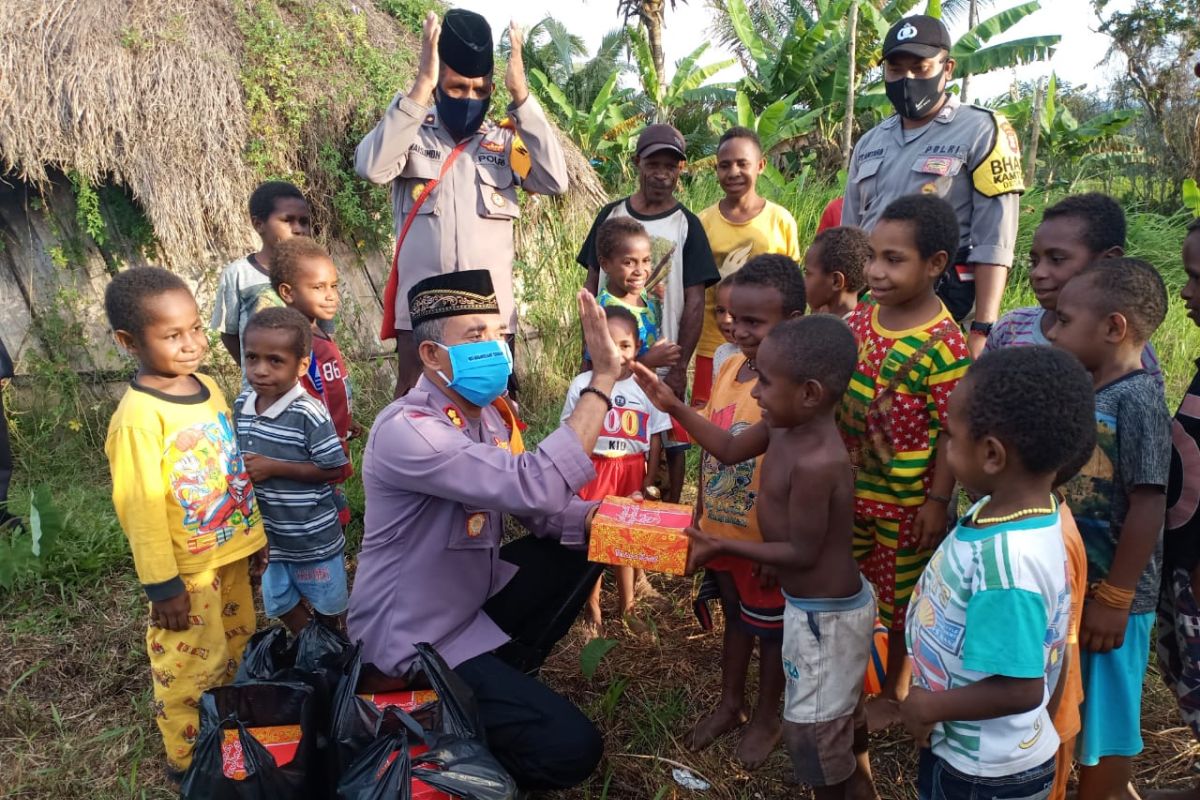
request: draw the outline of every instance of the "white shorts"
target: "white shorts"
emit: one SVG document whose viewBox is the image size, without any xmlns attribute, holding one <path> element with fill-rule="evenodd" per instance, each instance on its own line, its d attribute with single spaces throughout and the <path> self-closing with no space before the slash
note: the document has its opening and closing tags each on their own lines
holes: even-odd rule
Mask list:
<svg viewBox="0 0 1200 800">
<path fill-rule="evenodd" d="M 858 705 L 871 652 L 876 611 L 876 600 L 870 583 L 863 577 L 860 591 L 851 597 L 832 599 L 796 598 L 786 594 L 782 656 L 787 681 L 783 716 L 786 721 L 801 724 L 833 721 L 852 715 Z"/>
</svg>

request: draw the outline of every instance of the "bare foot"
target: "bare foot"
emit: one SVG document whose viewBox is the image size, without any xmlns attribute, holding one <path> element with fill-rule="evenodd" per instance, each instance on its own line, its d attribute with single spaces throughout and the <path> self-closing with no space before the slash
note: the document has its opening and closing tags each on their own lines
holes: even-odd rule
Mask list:
<svg viewBox="0 0 1200 800">
<path fill-rule="evenodd" d="M 634 600 L 655 599 L 661 598 L 661 594 L 656 590 L 646 576 L 642 574 L 635 584 L 634 589 Z"/>
<path fill-rule="evenodd" d="M 865 709 L 867 718 L 868 730 L 873 733 L 886 729 L 901 722 L 897 701 L 880 695 L 868 699 L 865 704 Z"/>
<path fill-rule="evenodd" d="M 580 625 L 581 635 L 585 643 L 601 637 L 603 633 L 602 622 L 589 619 L 583 621 Z"/>
<path fill-rule="evenodd" d="M 684 744 L 687 749 L 693 751 L 698 751 L 707 747 L 723 735 L 745 724 L 749 718 L 744 707 L 730 707 L 723 703 L 707 715 L 699 720 L 685 737 Z"/>
<path fill-rule="evenodd" d="M 781 724 L 778 718 L 760 722 L 756 716 L 744 731 L 735 752 L 735 756 L 742 766 L 748 770 L 755 770 L 763 764 L 775 749 L 781 739 Z"/>
<path fill-rule="evenodd" d="M 637 616 L 631 609 L 625 611 L 622 617 L 624 625 L 630 633 L 636 636 L 642 636 L 650 633 L 652 629 L 649 623 Z"/>
</svg>

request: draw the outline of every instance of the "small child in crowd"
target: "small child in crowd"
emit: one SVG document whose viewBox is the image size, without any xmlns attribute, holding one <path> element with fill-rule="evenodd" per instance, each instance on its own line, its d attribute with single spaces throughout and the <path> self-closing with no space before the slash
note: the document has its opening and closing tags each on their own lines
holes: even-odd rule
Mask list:
<svg viewBox="0 0 1200 800">
<path fill-rule="evenodd" d="M 872 255 L 865 272 L 870 295 L 853 313 L 848 322 L 858 341 L 858 365 L 843 402 L 839 421 L 856 471 L 855 552 L 865 576 L 876 586 L 881 621 L 889 630 L 886 676 L 880 697 L 866 704 L 873 731 L 900 721 L 895 702 L 902 700 L 909 682 L 909 668 L 904 649 L 905 615 L 910 595 L 933 549 L 946 533 L 947 512 L 954 479 L 946 465 L 941 429 L 950 393 L 967 369 L 970 354 L 959 328 L 933 289 L 957 248 L 959 227 L 949 203 L 933 195 L 910 195 L 889 204 L 870 236 Z"/>
<path fill-rule="evenodd" d="M 1182 718 L 1190 728 L 1195 739 L 1200 742 L 1200 505 L 1195 501 L 1200 495 L 1200 465 L 1194 455 L 1200 447 L 1200 371 L 1193 378 L 1174 418 L 1173 433 L 1174 451 L 1172 456 L 1167 493 L 1167 511 L 1160 599 L 1158 608 L 1157 663 L 1167 687 L 1177 699 Z M 1200 219 L 1189 224 L 1183 247 L 1183 264 L 1187 280 L 1180 294 L 1194 324 L 1200 324 Z"/>
<path fill-rule="evenodd" d="M 210 327 L 219 333 L 221 341 L 235 362 L 241 366 L 241 338 L 248 319 L 260 309 L 281 304 L 271 289 L 269 275 L 276 248 L 280 243 L 295 236 L 311 236 L 311 210 L 302 192 L 293 184 L 282 181 L 269 181 L 259 185 L 249 197 L 249 213 L 251 222 L 262 243 L 260 250 L 230 263 L 221 272 Z"/>
<path fill-rule="evenodd" d="M 797 781 L 811 785 L 818 799 L 874 795 L 867 752 L 867 731 L 861 700 L 864 674 L 870 656 L 875 613 L 874 595 L 851 553 L 854 510 L 854 483 L 851 464 L 833 416 L 855 367 L 858 346 L 844 322 L 827 316 L 786 320 L 775 326 L 758 348 L 754 366 L 759 377 L 751 393 L 763 412 L 761 421 L 735 435 L 688 409 L 679 411 L 691 436 L 703 447 L 726 464 L 763 456 L 758 504 L 762 542 L 729 539 L 689 529 L 692 540 L 689 570 L 727 554 L 775 567 L 787 602 L 784 614 L 782 659 L 787 681 L 784 708 L 784 733 Z M 637 375 L 655 402 L 675 408 L 674 394 L 642 367 Z M 860 784 L 852 792 L 849 781 L 857 771 Z"/>
<path fill-rule="evenodd" d="M 739 353 L 740 349 L 734 340 L 732 318 L 729 312 L 729 298 L 732 286 L 732 279 L 722 279 L 714 288 L 715 302 L 713 309 L 713 317 L 719 332 L 724 342 L 715 349 L 712 359 L 712 375 L 711 380 L 713 384 L 723 365 L 728 358 Z M 693 393 L 693 405 L 696 405 Z"/>
<path fill-rule="evenodd" d="M 1101 193 L 1086 193 L 1067 197 L 1044 210 L 1042 221 L 1035 230 L 1030 249 L 1030 284 L 1040 305 L 1018 308 L 1006 313 L 996 322 L 985 343 L 985 352 L 1006 346 L 1049 345 L 1047 334 L 1054 325 L 1058 294 L 1068 281 L 1093 262 L 1105 258 L 1116 258 L 1124 256 L 1127 226 L 1123 208 L 1111 197 Z M 1148 341 L 1142 355 L 1142 367 L 1162 385 L 1160 366 L 1154 349 Z"/>
<path fill-rule="evenodd" d="M 239 449 L 228 407 L 214 381 L 196 372 L 209 347 L 195 299 L 182 279 L 161 268 L 141 267 L 118 272 L 104 292 L 107 319 L 121 348 L 138 360 L 138 369 L 110 422 L 105 447 L 111 470 L 115 511 L 130 544 L 137 575 L 150 604 L 146 641 L 153 680 L 153 712 L 166 748 L 169 777 L 177 782 L 192 761 L 192 750 L 199 731 L 198 702 L 204 690 L 231 681 L 256 622 L 250 581 L 266 568 L 267 551 L 260 511 Z"/>
<path fill-rule="evenodd" d="M 958 384 L 941 419 L 941 440 L 952 475 L 970 492 L 983 495 L 941 543 L 918 581 L 907 618 L 907 648 L 913 663 L 913 686 L 899 707 L 904 724 L 921 749 L 917 781 L 919 798 L 1045 798 L 1055 781 L 1058 739 L 1047 708 L 1053 689 L 1059 684 L 1066 645 L 1070 602 L 1065 565 L 1066 557 L 1058 504 L 1051 492 L 1061 471 L 1076 466 L 1095 441 L 1091 380 L 1080 364 L 1068 354 L 1045 346 L 1007 349 L 984 355 Z"/>
<path fill-rule="evenodd" d="M 864 269 L 871 257 L 870 240 L 862 229 L 851 227 L 834 227 L 818 233 L 805 255 L 805 282 L 807 299 L 812 312 L 834 314 L 847 320 L 857 306 L 865 285 Z"/>
<path fill-rule="evenodd" d="M 643 225 L 630 217 L 611 217 L 600 225 L 596 234 L 596 248 L 601 268 L 606 277 L 605 286 L 598 292 L 597 299 L 602 308 L 620 307 L 630 312 L 637 322 L 639 346 L 637 358 L 652 368 L 672 366 L 679 360 L 679 346 L 661 339 L 662 305 L 660 294 L 663 284 L 659 284 L 658 291 L 646 288 L 655 266 L 652 261 L 650 237 Z"/>
<path fill-rule="evenodd" d="M 1090 592 L 1083 613 L 1080 632 L 1080 655 L 1083 684 L 1082 725 L 1077 752 L 1080 769 L 1079 797 L 1130 797 L 1131 759 L 1143 749 L 1140 728 L 1141 697 L 1158 592 L 1166 488 L 1170 464 L 1171 428 L 1162 386 L 1141 367 L 1146 343 L 1165 317 L 1168 299 L 1162 278 L 1150 264 L 1132 258 L 1104 259 L 1084 269 L 1059 291 L 1055 325 L 1046 335 L 1055 345 L 1075 355 L 1092 374 L 1098 442 L 1090 462 L 1063 488 L 1086 546 Z"/>
<path fill-rule="evenodd" d="M 756 562 L 730 554 L 709 562 L 706 569 L 713 578 L 726 616 L 722 660 L 722 692 L 717 708 L 696 723 L 683 742 L 694 751 L 708 746 L 716 739 L 750 720 L 736 751 L 738 759 L 750 769 L 759 766 L 771 754 L 780 736 L 778 709 L 784 686 L 782 655 L 784 599 L 769 570 L 763 573 Z M 730 278 L 730 306 L 734 336 L 742 354 L 728 358 L 715 382 L 708 405 L 698 413 L 677 398 L 663 409 L 681 421 L 703 418 L 735 436 L 762 420 L 761 408 L 752 395 L 758 376 L 754 365 L 761 342 L 775 326 L 789 318 L 802 316 L 805 307 L 804 286 L 800 266 L 788 256 L 773 254 L 754 257 Z M 757 506 L 760 482 L 759 457 L 749 457 L 737 464 L 723 464 L 709 452 L 701 459 L 701 489 L 697 516 L 700 530 L 715 537 L 753 542 L 762 542 Z M 746 701 L 746 676 L 756 639 L 759 643 L 760 676 L 758 701 L 750 718 Z"/>
<path fill-rule="evenodd" d="M 579 496 L 586 500 L 601 500 L 610 495 L 627 497 L 639 492 L 648 494 L 661 459 L 661 433 L 670 429 L 671 419 L 652 404 L 635 381 L 628 366 L 610 392 L 613 408 L 606 416 L 591 458 L 597 476 L 579 491 Z M 618 304 L 606 309 L 608 329 L 623 358 L 632 363 L 639 346 L 638 321 L 629 310 Z M 636 602 L 635 587 L 645 580 L 642 570 L 619 565 L 615 569 L 621 617 L 630 619 Z M 602 615 L 600 603 L 601 580 L 598 580 L 588 602 L 586 639 L 596 638 L 602 634 Z M 593 374 L 589 371 L 578 375 L 569 386 L 561 417 L 564 422 L 573 411 L 583 389 L 589 385 Z"/>
<path fill-rule="evenodd" d="M 698 214 L 722 278 L 731 276 L 751 258 L 763 254 L 781 254 L 800 260 L 797 225 L 791 213 L 783 207 L 764 198 L 757 191 L 757 181 L 767 164 L 758 134 L 749 128 L 736 126 L 727 130 L 719 139 L 716 155 L 715 173 L 725 197 Z M 695 379 L 692 391 L 692 406 L 701 407 L 708 401 L 712 386 L 709 375 L 716 376 L 714 353 L 721 343 L 719 327 L 714 321 L 715 287 L 706 289 L 704 325 L 696 349 Z"/>
<path fill-rule="evenodd" d="M 338 630 L 343 630 L 348 594 L 344 554 L 345 542 L 332 482 L 344 479 L 349 462 L 324 404 L 309 394 L 299 382 L 307 372 L 312 351 L 313 335 L 311 322 L 293 308 L 270 308 L 257 312 L 246 325 L 242 336 L 244 372 L 251 386 L 235 400 L 234 413 L 238 442 L 258 498 L 271 554 L 261 585 L 266 616 L 279 619 L 296 635 L 312 619 L 302 600 L 307 602 L 322 622 Z"/>
</svg>

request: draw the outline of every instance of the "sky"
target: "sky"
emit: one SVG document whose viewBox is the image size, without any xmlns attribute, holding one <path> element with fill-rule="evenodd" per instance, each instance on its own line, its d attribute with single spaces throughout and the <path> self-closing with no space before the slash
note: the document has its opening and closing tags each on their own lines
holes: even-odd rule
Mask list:
<svg viewBox="0 0 1200 800">
<path fill-rule="evenodd" d="M 1031 80 L 1054 72 L 1075 87 L 1105 85 L 1120 73 L 1120 60 L 1107 65 L 1102 64 L 1109 47 L 1109 38 L 1094 31 L 1098 24 L 1088 0 L 1043 0 L 1041 9 L 1023 20 L 1005 36 L 991 42 L 1036 35 L 1057 34 L 1063 37 L 1052 60 L 971 78 L 971 98 L 988 98 L 1005 93 L 1014 79 Z M 524 0 L 500 4 L 493 0 L 451 0 L 452 5 L 472 10 L 485 15 L 498 38 L 511 18 L 526 28 L 551 14 L 564 23 L 569 30 L 583 38 L 590 53 L 594 52 L 603 35 L 620 24 L 614 0 Z M 664 34 L 666 61 L 670 65 L 710 38 L 711 12 L 705 0 L 680 0 L 674 10 L 668 9 Z M 1001 10 L 1019 4 L 1019 0 L 995 0 L 981 6 L 980 16 L 985 19 Z M 702 63 L 711 63 L 731 56 L 715 46 L 710 47 Z M 716 76 L 713 80 L 736 80 L 741 68 L 733 68 Z M 952 37 L 956 38 L 966 31 L 965 19 L 950 26 Z M 1116 0 L 1109 7 L 1119 11 L 1131 5 L 1130 0 Z"/>
</svg>

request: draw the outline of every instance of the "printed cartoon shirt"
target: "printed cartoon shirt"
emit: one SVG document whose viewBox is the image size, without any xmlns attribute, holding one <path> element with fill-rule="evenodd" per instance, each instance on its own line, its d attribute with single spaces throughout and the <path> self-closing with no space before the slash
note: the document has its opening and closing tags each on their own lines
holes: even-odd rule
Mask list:
<svg viewBox="0 0 1200 800">
<path fill-rule="evenodd" d="M 352 420 L 352 391 L 349 372 L 338 347 L 331 338 L 321 333 L 314 333 L 312 356 L 308 373 L 300 379 L 307 392 L 325 404 L 344 449 L 348 452 L 347 438 Z"/>
<path fill-rule="evenodd" d="M 649 453 L 651 437 L 671 428 L 670 416 L 656 408 L 632 377 L 615 382 L 610 395 L 613 407 L 605 416 L 602 428 L 593 452 L 597 455 L 616 457 L 639 453 Z M 589 385 L 593 373 L 589 371 L 577 376 L 570 385 L 561 415 L 561 421 L 565 422 L 575 408 L 583 388 Z"/>
<path fill-rule="evenodd" d="M 960 330 L 946 309 L 924 326 L 901 331 L 886 330 L 878 321 L 878 306 L 871 300 L 861 302 L 847 321 L 858 342 L 858 362 L 839 411 L 839 424 L 856 470 L 856 513 L 861 516 L 894 519 L 923 504 L 933 474 L 935 451 L 949 396 L 969 366 L 969 353 Z"/>
<path fill-rule="evenodd" d="M 260 511 L 239 449 L 229 409 L 215 383 L 205 375 L 195 375 L 201 386 L 195 395 L 180 397 L 164 394 L 132 382 L 110 421 L 105 448 L 113 479 L 113 503 L 121 525 L 130 543 L 137 573 L 149 600 L 164 600 L 185 591 L 180 576 L 231 563 L 264 547 L 266 542 Z"/>
<path fill-rule="evenodd" d="M 701 486 L 703 506 L 700 528 L 707 533 L 731 539 L 761 542 L 761 533 L 758 525 L 756 501 L 759 493 L 759 469 L 761 458 L 757 457 L 732 465 L 725 465 L 705 451 L 701 460 Z M 737 382 L 737 374 L 747 358 L 739 353 L 728 358 L 714 382 L 708 404 L 701 412 L 714 424 L 737 435 L 761 420 L 761 410 L 751 393 L 756 381 Z"/>
<path fill-rule="evenodd" d="M 975 505 L 936 550 L 914 591 L 906 625 L 906 645 L 913 664 L 913 685 L 935 692 L 969 686 L 994 675 L 1043 680 L 1042 700 L 1036 708 L 1014 715 L 975 721 L 948 721 L 936 724 L 931 733 L 932 751 L 955 769 L 972 776 L 995 777 L 1010 775 L 1035 767 L 1054 757 L 1060 741 L 1046 709 L 1052 690 L 1059 678 L 1068 635 L 1070 602 L 1061 522 L 1059 512 L 976 529 L 965 523 L 975 510 L 986 507 L 986 498 Z"/>
<path fill-rule="evenodd" d="M 1038 345 L 1052 346 L 1051 342 L 1047 339 L 1041 327 L 1046 310 L 1038 306 L 1017 308 L 1005 313 L 994 325 L 986 340 L 984 353 L 1005 347 Z M 1161 387 L 1165 385 L 1156 351 L 1151 343 L 1147 342 L 1143 350 L 1141 360 L 1142 368 L 1158 382 Z"/>
<path fill-rule="evenodd" d="M 1129 507 L 1129 496 L 1134 488 L 1145 486 L 1167 489 L 1171 457 L 1171 422 L 1162 389 L 1155 380 L 1141 370 L 1136 370 L 1098 389 L 1096 395 L 1097 447 L 1092 457 L 1076 477 L 1063 486 L 1063 493 L 1073 512 L 1087 551 L 1089 585 L 1106 578 L 1111 567 Z M 1137 582 L 1131 613 L 1149 613 L 1156 607 L 1162 557 L 1161 532 L 1154 552 Z"/>
<path fill-rule="evenodd" d="M 641 299 L 644 305 L 640 306 L 634 306 L 612 295 L 604 287 L 597 296 L 597 302 L 601 307 L 618 306 L 630 311 L 634 316 L 638 324 L 639 345 L 638 356 L 644 355 L 661 337 L 661 324 L 662 310 L 660 300 L 649 292 L 642 292 Z"/>
<path fill-rule="evenodd" d="M 739 270 L 749 258 L 766 253 L 784 254 L 798 261 L 802 256 L 798 241 L 797 223 L 789 212 L 778 204 L 767 201 L 762 211 L 753 218 L 743 223 L 732 222 L 721 213 L 719 203 L 713 204 L 698 215 L 707 237 L 721 278 L 725 278 Z M 716 299 L 715 286 L 706 290 L 705 313 L 702 333 L 696 351 L 697 355 L 711 358 L 718 347 L 725 342 L 714 318 Z"/>
<path fill-rule="evenodd" d="M 1172 448 L 1167 497 L 1166 531 L 1164 535 L 1164 570 L 1179 568 L 1191 571 L 1200 560 L 1200 372 L 1198 370 L 1181 402 L 1172 423 Z"/>
</svg>

